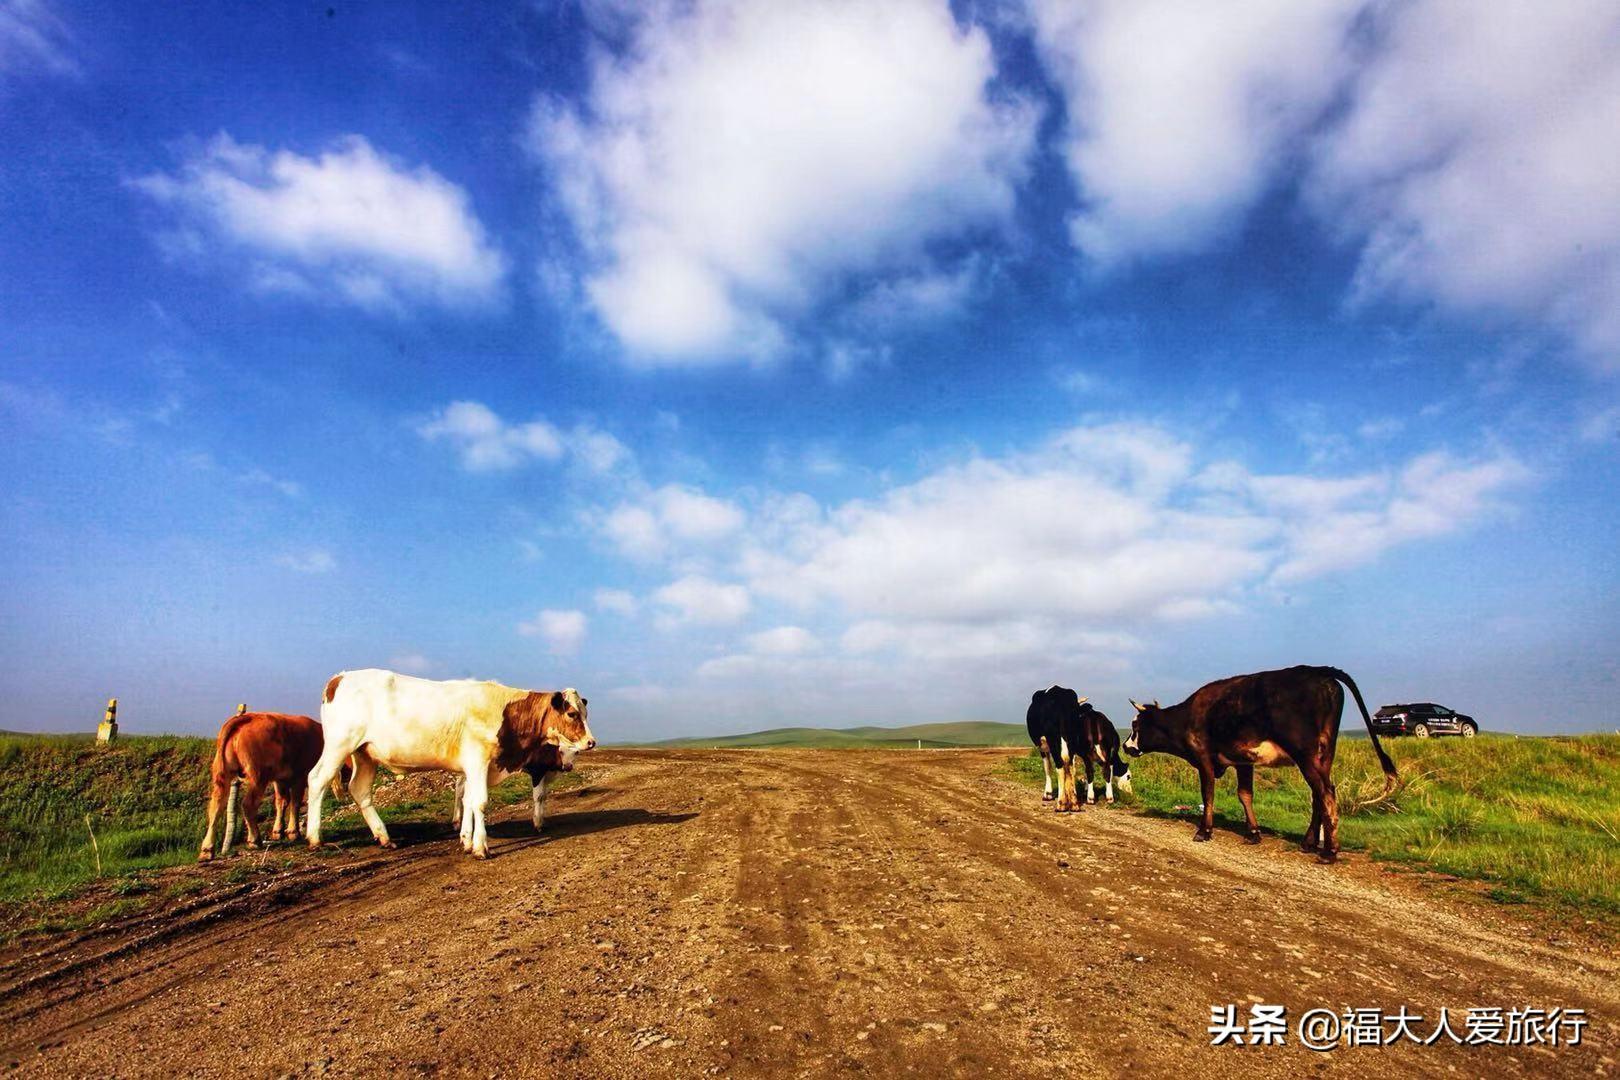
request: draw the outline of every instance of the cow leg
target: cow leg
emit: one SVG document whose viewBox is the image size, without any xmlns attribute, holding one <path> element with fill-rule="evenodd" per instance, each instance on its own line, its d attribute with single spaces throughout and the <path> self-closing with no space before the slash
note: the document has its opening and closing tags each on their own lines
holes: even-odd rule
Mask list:
<svg viewBox="0 0 1620 1080">
<path fill-rule="evenodd" d="M 1062 813 L 1079 811 L 1074 774 L 1074 763 L 1066 739 L 1059 738 L 1059 760 L 1061 767 L 1060 794 L 1056 811 Z"/>
<path fill-rule="evenodd" d="M 1301 851 L 1308 853 L 1316 852 L 1319 848 L 1323 814 L 1323 803 L 1319 784 L 1312 771 L 1301 766 L 1301 773 L 1312 792 L 1312 816 L 1301 845 Z"/>
<path fill-rule="evenodd" d="M 1039 745 L 1045 780 L 1042 801 L 1051 801 L 1057 798 L 1055 790 L 1054 775 L 1055 771 L 1052 762 L 1051 753 L 1047 741 L 1043 735 Z"/>
<path fill-rule="evenodd" d="M 455 777 L 453 789 L 453 797 L 451 813 L 451 824 L 453 829 L 459 830 L 462 822 L 463 802 L 465 783 L 464 777 L 458 773 Z"/>
<path fill-rule="evenodd" d="M 272 780 L 270 787 L 273 799 L 273 817 L 269 840 L 278 841 L 283 838 L 283 823 L 285 816 L 286 796 L 280 783 Z"/>
<path fill-rule="evenodd" d="M 465 772 L 465 792 L 462 813 L 461 837 L 464 850 L 479 858 L 487 858 L 488 848 L 485 820 L 488 794 L 487 765 L 480 765 Z"/>
<path fill-rule="evenodd" d="M 1086 778 L 1086 785 L 1084 801 L 1087 804 L 1095 804 L 1094 771 L 1094 765 L 1092 759 L 1088 753 L 1084 758 Z"/>
<path fill-rule="evenodd" d="M 1203 803 L 1200 823 L 1194 835 L 1194 841 L 1208 841 L 1212 838 L 1215 786 L 1216 776 L 1212 767 L 1206 763 L 1199 763 L 1198 768 Z"/>
<path fill-rule="evenodd" d="M 537 833 L 542 831 L 545 808 L 550 789 L 557 775 L 553 772 L 549 772 L 542 775 L 538 782 L 534 784 L 532 796 L 533 800 L 533 824 Z"/>
<path fill-rule="evenodd" d="M 352 748 L 342 746 L 335 742 L 328 742 L 314 768 L 310 771 L 307 782 L 309 801 L 306 829 L 307 842 L 311 848 L 319 848 L 321 841 L 321 820 L 325 794 L 328 786 L 332 786 L 334 799 L 338 798 L 337 780 L 342 769 L 351 752 Z"/>
<path fill-rule="evenodd" d="M 295 841 L 299 833 L 298 823 L 299 811 L 304 795 L 302 779 L 296 777 L 286 785 L 284 836 L 288 841 Z"/>
<path fill-rule="evenodd" d="M 1238 797 L 1244 813 L 1247 827 L 1246 842 L 1256 844 L 1261 843 L 1261 836 L 1253 810 L 1253 785 L 1254 767 L 1250 765 L 1237 765 L 1235 769 Z"/>
<path fill-rule="evenodd" d="M 1322 842 L 1319 858 L 1324 862 L 1332 862 L 1336 860 L 1339 851 L 1338 828 L 1339 817 L 1336 796 L 1336 787 L 1332 781 L 1329 768 L 1319 772 L 1321 786 L 1322 820 Z"/>
<path fill-rule="evenodd" d="M 390 839 L 385 826 L 372 801 L 372 787 L 377 768 L 375 761 L 367 753 L 357 752 L 353 756 L 353 772 L 349 784 L 349 790 L 368 826 L 381 847 L 392 848 L 396 846 Z"/>
<path fill-rule="evenodd" d="M 229 803 L 232 793 L 232 781 L 222 776 L 216 776 L 213 781 L 211 794 L 207 814 L 207 828 L 199 850 L 198 861 L 203 862 L 211 860 L 214 854 L 214 834 L 217 819 L 221 809 Z M 224 839 L 224 846 L 227 853 L 230 842 L 230 824 L 227 829 Z"/>
<path fill-rule="evenodd" d="M 258 825 L 258 812 L 265 790 L 265 785 L 258 777 L 250 775 L 244 778 L 241 798 L 242 814 L 245 836 L 244 846 L 249 850 L 260 848 L 260 839 Z"/>
</svg>

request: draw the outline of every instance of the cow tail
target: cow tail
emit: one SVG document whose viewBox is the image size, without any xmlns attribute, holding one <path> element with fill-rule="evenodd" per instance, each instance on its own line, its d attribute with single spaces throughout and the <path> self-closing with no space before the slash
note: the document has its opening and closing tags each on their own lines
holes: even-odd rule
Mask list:
<svg viewBox="0 0 1620 1080">
<path fill-rule="evenodd" d="M 1364 720 L 1369 736 L 1386 778 L 1385 788 L 1379 799 L 1387 798 L 1394 790 L 1398 781 L 1398 773 L 1394 763 L 1382 746 L 1359 688 L 1351 676 L 1342 670 L 1329 668 L 1327 672 L 1349 688 Z"/>
</svg>

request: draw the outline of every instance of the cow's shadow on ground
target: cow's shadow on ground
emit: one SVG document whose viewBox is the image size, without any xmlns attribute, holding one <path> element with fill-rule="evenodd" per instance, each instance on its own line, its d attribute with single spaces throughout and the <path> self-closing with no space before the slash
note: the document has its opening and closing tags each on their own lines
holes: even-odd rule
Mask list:
<svg viewBox="0 0 1620 1080">
<path fill-rule="evenodd" d="M 487 835 L 492 842 L 501 841 L 498 847 L 492 846 L 491 857 L 497 858 L 502 854 L 571 837 L 588 835 L 628 827 L 674 825 L 693 819 L 698 812 L 664 813 L 638 808 L 616 808 L 600 810 L 547 814 L 543 833 L 536 834 L 527 816 L 491 822 L 487 825 Z M 443 822 L 425 821 L 401 821 L 387 824 L 390 838 L 399 849 L 454 841 L 458 833 L 447 820 Z M 335 830 L 331 836 L 331 846 L 362 850 L 375 844 L 368 831 L 362 828 Z"/>
<path fill-rule="evenodd" d="M 679 813 L 663 813 L 640 808 L 617 808 L 546 815 L 543 834 L 537 836 L 530 821 L 526 817 L 492 822 L 486 827 L 490 839 L 509 839 L 514 838 L 539 840 L 591 834 L 625 827 L 679 824 L 697 817 L 697 812 Z"/>
</svg>

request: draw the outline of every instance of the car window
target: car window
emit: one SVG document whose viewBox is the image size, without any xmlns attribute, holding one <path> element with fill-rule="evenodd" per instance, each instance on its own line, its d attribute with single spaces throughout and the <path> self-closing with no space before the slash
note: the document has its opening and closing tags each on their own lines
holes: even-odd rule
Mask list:
<svg viewBox="0 0 1620 1080">
<path fill-rule="evenodd" d="M 1437 706 L 1433 709 L 1435 716 L 1443 718 L 1450 717 L 1454 715 L 1452 711 L 1447 708 L 1439 706 Z"/>
</svg>

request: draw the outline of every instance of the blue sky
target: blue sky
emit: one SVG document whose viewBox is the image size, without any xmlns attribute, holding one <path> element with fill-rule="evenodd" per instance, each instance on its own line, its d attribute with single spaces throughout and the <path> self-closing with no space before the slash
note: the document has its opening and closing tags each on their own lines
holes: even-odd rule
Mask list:
<svg viewBox="0 0 1620 1080">
<path fill-rule="evenodd" d="M 132 730 L 210 731 L 236 704 L 312 713 L 328 674 L 362 665 L 584 690 L 603 739 L 946 719 L 1018 720 L 1032 688 L 1063 681 L 1124 718 L 1126 695 L 1174 700 L 1217 676 L 1303 661 L 1345 666 L 1376 700 L 1434 699 L 1521 732 L 1611 729 L 1620 649 L 1615 559 L 1620 418 L 1620 18 L 1603 2 L 1497 7 L 1488 23 L 1464 3 L 1249 2 L 1212 11 L 1166 2 L 661 4 L 359 5 L 155 6 L 0 0 L 0 728 L 84 729 L 115 694 Z"/>
</svg>

